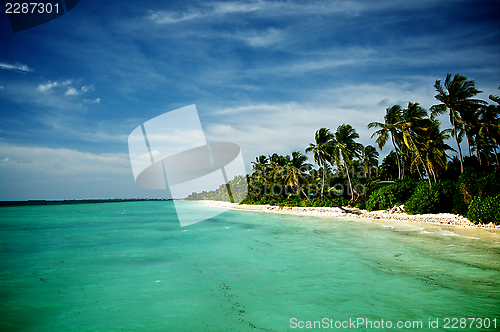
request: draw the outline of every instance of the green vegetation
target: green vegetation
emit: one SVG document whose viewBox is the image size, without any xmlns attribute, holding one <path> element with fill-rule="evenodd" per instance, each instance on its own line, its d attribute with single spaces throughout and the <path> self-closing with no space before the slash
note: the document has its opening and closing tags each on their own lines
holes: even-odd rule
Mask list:
<svg viewBox="0 0 500 332">
<path fill-rule="evenodd" d="M 204 191 L 200 193 L 193 193 L 188 196 L 185 200 L 206 200 L 223 201 L 230 202 L 232 198 L 228 195 L 228 191 L 226 185 L 220 185 L 216 190 L 208 192 Z M 231 194 L 234 201 L 240 201 L 244 199 L 247 193 L 246 189 L 247 183 L 246 176 L 241 175 L 235 177 L 230 181 L 228 183 L 231 189 Z"/>
<path fill-rule="evenodd" d="M 371 194 L 366 204 L 366 209 L 370 211 L 375 210 L 382 210 L 389 209 L 395 206 L 399 206 L 404 204 L 413 194 L 416 188 L 419 183 L 419 181 L 411 179 L 405 180 L 397 180 L 391 185 L 382 187 L 377 190 Z"/>
<path fill-rule="evenodd" d="M 488 197 L 484 199 L 477 198 L 472 201 L 468 209 L 467 218 L 471 221 L 475 223 L 488 223 L 493 222 L 498 224 L 498 220 L 500 220 L 500 195 L 493 197 Z"/>
<path fill-rule="evenodd" d="M 463 76 L 448 74 L 443 84 L 439 79 L 435 83 L 437 104 L 431 107 L 429 112 L 415 102 L 409 102 L 406 108 L 396 104 L 387 108 L 383 122 L 370 122 L 367 128 L 377 130 L 371 135 L 380 151 L 390 142 L 393 149 L 379 165 L 377 149 L 371 145 L 365 146 L 356 141 L 360 136 L 350 124 L 340 124 L 334 132 L 325 127 L 317 130 L 313 141 L 303 152 L 295 151 L 290 155 L 261 155 L 252 162 L 252 173 L 247 176 L 248 194 L 241 204 L 267 204 L 281 206 L 354 206 L 370 210 L 387 209 L 404 204 L 406 213 L 415 214 L 449 212 L 464 215 L 474 222 L 489 222 L 500 223 L 500 173 L 498 151 L 500 140 L 500 96 L 489 95 L 490 103 L 473 97 L 482 92 L 476 88 L 474 82 Z M 229 200 L 222 185 L 217 191 L 190 195 L 191 199 Z M 441 123 L 436 116 L 449 114 L 450 120 L 449 128 L 441 129 Z M 314 169 L 307 161 L 306 153 L 311 153 L 318 169 Z M 467 138 L 468 153 L 465 157 L 459 144 Z M 449 152 L 457 152 L 459 157 L 450 158 Z M 454 140 L 453 147 L 446 142 Z"/>
</svg>

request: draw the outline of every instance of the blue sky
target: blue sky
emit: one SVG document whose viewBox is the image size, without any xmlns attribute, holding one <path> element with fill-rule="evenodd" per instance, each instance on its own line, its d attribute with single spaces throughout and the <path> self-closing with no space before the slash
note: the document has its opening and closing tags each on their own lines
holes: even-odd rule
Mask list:
<svg viewBox="0 0 500 332">
<path fill-rule="evenodd" d="M 130 197 L 164 197 L 164 192 L 141 189 L 135 185 L 128 155 L 127 136 L 140 124 L 165 112 L 196 103 L 208 141 L 231 141 L 240 145 L 248 170 L 256 155 L 276 152 L 283 154 L 305 149 L 320 126 L 334 129 L 342 123 L 350 123 L 357 129 L 362 144 L 374 144 L 365 125 L 372 121 L 382 121 L 387 106 L 418 102 L 427 109 L 435 103 L 434 80 L 445 78 L 447 73 L 459 73 L 475 81 L 484 100 L 500 86 L 500 5 L 498 1 L 425 0 L 417 1 L 383 0 L 319 1 L 145 1 L 139 2 L 81 0 L 73 10 L 55 20 L 28 30 L 12 34 L 6 14 L 0 16 L 0 200 Z M 445 116 L 442 128 L 450 126 Z"/>
</svg>

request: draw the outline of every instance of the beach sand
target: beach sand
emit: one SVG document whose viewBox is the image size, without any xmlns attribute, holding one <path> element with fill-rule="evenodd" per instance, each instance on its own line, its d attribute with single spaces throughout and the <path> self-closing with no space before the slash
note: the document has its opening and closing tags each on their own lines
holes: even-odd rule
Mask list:
<svg viewBox="0 0 500 332">
<path fill-rule="evenodd" d="M 383 223 L 395 227 L 400 227 L 406 225 L 417 225 L 425 228 L 425 231 L 433 233 L 441 233 L 446 232 L 450 235 L 460 236 L 489 241 L 500 242 L 500 225 L 490 224 L 483 224 L 475 225 L 466 218 L 462 216 L 448 213 L 415 215 L 410 215 L 403 212 L 396 208 L 390 210 L 372 211 L 370 212 L 353 208 L 343 208 L 349 211 L 348 213 L 344 212 L 339 208 L 315 207 L 284 207 L 264 205 L 242 205 L 234 203 L 215 201 L 201 201 L 206 204 L 215 207 L 239 210 L 297 215 L 319 217 L 332 217 L 337 218 L 360 219 L 379 223 Z"/>
</svg>

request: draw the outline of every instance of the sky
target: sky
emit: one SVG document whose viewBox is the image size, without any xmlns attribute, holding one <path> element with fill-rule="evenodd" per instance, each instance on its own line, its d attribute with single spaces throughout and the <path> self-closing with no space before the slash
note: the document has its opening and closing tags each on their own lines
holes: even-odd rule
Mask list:
<svg viewBox="0 0 500 332">
<path fill-rule="evenodd" d="M 497 94 L 500 83 L 500 2 L 475 0 L 408 0 L 252 1 L 115 1 L 81 0 L 74 9 L 54 20 L 13 34 L 6 13 L 0 12 L 0 200 L 166 197 L 166 191 L 141 189 L 135 184 L 128 152 L 128 135 L 144 122 L 168 111 L 195 104 L 208 142 L 232 142 L 240 145 L 247 171 L 251 172 L 251 161 L 261 154 L 288 154 L 297 150 L 304 151 L 320 127 L 334 130 L 343 123 L 350 123 L 360 135 L 359 143 L 376 145 L 366 124 L 373 121 L 383 121 L 386 107 L 417 102 L 427 109 L 436 103 L 434 85 L 436 79 L 444 80 L 448 73 L 465 75 L 484 93 L 477 96 L 486 101 L 490 93 Z M 442 117 L 442 129 L 450 127 L 448 117 Z M 390 150 L 389 145 L 380 153 L 383 158 Z"/>
</svg>

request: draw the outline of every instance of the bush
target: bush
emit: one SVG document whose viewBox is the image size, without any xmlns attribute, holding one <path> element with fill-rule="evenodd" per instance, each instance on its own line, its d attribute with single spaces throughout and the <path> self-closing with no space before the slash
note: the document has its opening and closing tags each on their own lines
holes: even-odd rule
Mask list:
<svg viewBox="0 0 500 332">
<path fill-rule="evenodd" d="M 481 199 L 488 197 L 494 197 L 500 194 L 500 169 L 497 168 L 489 172 L 478 172 L 471 168 L 466 168 L 460 177 L 460 188 L 464 195 L 464 198 L 467 203 L 471 202 L 474 197 L 477 197 Z"/>
<path fill-rule="evenodd" d="M 361 203 L 357 203 L 355 207 L 362 210 L 366 209 L 366 204 Z"/>
<path fill-rule="evenodd" d="M 373 192 L 370 196 L 366 204 L 367 211 L 380 210 L 384 210 L 394 206 L 395 198 L 391 191 L 391 186 L 387 186 L 378 189 Z"/>
<path fill-rule="evenodd" d="M 464 199 L 462 192 L 461 192 L 459 183 L 449 180 L 444 180 L 437 183 L 433 186 L 432 190 L 437 192 L 438 196 L 438 204 L 437 206 L 438 212 L 445 213 L 452 213 L 466 216 L 468 206 Z"/>
<path fill-rule="evenodd" d="M 420 183 L 415 190 L 414 194 L 405 202 L 405 212 L 412 214 L 441 213 L 455 213 L 465 215 L 467 211 L 467 205 L 464 201 L 458 185 L 455 181 L 445 180 L 434 184 L 432 188 L 425 182 Z"/>
<path fill-rule="evenodd" d="M 409 214 L 416 214 L 437 213 L 437 207 L 439 204 L 439 199 L 438 194 L 434 189 L 434 191 L 429 187 L 428 183 L 422 182 L 417 187 L 413 195 L 405 202 L 405 206 L 404 210 Z"/>
<path fill-rule="evenodd" d="M 478 197 L 474 197 L 470 205 L 467 213 L 467 217 L 471 222 L 475 223 L 488 223 L 492 222 L 496 224 L 500 224 L 500 195 L 494 197 L 489 197 L 482 199 Z"/>
<path fill-rule="evenodd" d="M 404 180 L 397 180 L 392 184 L 388 186 L 382 187 L 374 191 L 370 196 L 366 204 L 366 208 L 368 211 L 379 210 L 383 210 L 391 208 L 397 205 L 401 205 L 413 195 L 415 189 L 420 181 L 409 179 Z"/>
</svg>

